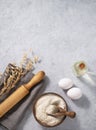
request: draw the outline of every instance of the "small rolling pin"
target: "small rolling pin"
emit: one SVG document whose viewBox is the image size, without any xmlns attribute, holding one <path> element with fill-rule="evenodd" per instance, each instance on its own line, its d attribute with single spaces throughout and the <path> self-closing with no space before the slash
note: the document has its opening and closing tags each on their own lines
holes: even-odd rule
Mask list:
<svg viewBox="0 0 96 130">
<path fill-rule="evenodd" d="M 29 94 L 27 93 L 29 93 L 31 88 L 35 86 L 37 84 L 44 78 L 45 74 L 43 71 L 41 71 L 37 73 L 28 83 L 21 86 L 14 92 L 6 99 L 5 98 L 5 102 L 4 100 L 0 105 L 0 118 L 5 114 L 19 102 L 27 95 Z"/>
</svg>

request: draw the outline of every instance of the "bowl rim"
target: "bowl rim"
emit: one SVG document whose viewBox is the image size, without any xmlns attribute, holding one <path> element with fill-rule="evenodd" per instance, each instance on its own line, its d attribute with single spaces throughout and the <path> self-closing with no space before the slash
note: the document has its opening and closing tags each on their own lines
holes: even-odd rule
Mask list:
<svg viewBox="0 0 96 130">
<path fill-rule="evenodd" d="M 38 100 L 42 97 L 46 95 L 51 94 L 58 96 L 61 98 L 62 98 L 66 105 L 66 109 L 68 112 L 68 107 L 67 103 L 64 98 L 60 95 L 56 93 L 52 92 L 48 92 L 44 93 L 38 96 L 35 100 L 33 104 L 33 107 L 32 108 L 33 114 L 37 122 L 41 125 L 45 127 L 54 127 L 60 125 L 66 118 L 66 116 L 64 116 L 62 120 L 60 120 L 62 121 L 53 126 L 47 125 L 46 123 L 42 123 L 41 121 L 37 119 L 36 114 L 35 106 Z"/>
</svg>

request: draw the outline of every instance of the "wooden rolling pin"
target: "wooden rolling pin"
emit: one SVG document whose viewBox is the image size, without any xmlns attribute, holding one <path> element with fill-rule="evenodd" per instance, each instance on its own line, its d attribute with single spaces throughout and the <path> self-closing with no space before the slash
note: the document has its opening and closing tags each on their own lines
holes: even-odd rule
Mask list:
<svg viewBox="0 0 96 130">
<path fill-rule="evenodd" d="M 43 78 L 44 78 L 45 74 L 43 71 L 38 72 L 33 78 L 32 76 L 32 78 L 28 83 L 21 86 L 14 92 L 6 99 L 0 104 L 0 118 L 5 114 L 19 102 L 29 93 L 30 89 L 40 82 Z"/>
</svg>

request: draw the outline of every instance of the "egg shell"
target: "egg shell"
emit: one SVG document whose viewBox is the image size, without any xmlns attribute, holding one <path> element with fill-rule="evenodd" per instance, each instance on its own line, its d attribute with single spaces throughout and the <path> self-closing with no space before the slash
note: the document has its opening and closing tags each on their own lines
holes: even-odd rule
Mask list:
<svg viewBox="0 0 96 130">
<path fill-rule="evenodd" d="M 65 90 L 71 88 L 73 85 L 73 81 L 71 79 L 67 78 L 65 78 L 61 79 L 58 83 L 59 87 Z"/>
<path fill-rule="evenodd" d="M 76 87 L 69 89 L 67 92 L 67 96 L 74 100 L 76 100 L 82 97 L 82 93 L 80 89 L 78 88 L 74 88 Z"/>
</svg>

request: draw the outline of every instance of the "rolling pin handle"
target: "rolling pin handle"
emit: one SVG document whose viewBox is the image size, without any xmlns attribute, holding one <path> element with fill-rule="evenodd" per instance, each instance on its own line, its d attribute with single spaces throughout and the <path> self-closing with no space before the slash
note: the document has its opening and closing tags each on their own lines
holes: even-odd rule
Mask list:
<svg viewBox="0 0 96 130">
<path fill-rule="evenodd" d="M 30 90 L 31 88 L 37 84 L 44 78 L 45 74 L 45 72 L 43 71 L 39 71 L 28 83 L 24 85 L 26 89 Z"/>
</svg>

